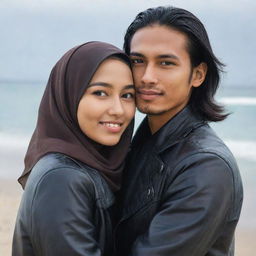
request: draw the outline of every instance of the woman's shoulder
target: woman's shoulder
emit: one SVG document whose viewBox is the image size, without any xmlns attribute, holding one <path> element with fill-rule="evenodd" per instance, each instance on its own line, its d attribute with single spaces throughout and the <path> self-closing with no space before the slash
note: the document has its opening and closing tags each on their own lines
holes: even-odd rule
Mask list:
<svg viewBox="0 0 256 256">
<path fill-rule="evenodd" d="M 64 154 L 60 153 L 49 153 L 41 158 L 36 164 L 33 168 L 28 180 L 27 184 L 28 186 L 32 185 L 37 190 L 45 189 L 46 186 L 48 189 L 52 189 L 48 187 L 54 187 L 55 191 L 59 186 L 59 190 L 63 190 L 65 188 L 66 191 L 78 191 L 82 193 L 88 193 L 97 200 L 100 204 L 105 204 L 112 203 L 113 197 L 112 193 L 109 188 L 105 181 L 101 176 L 98 171 L 88 166 L 83 163 Z"/>
<path fill-rule="evenodd" d="M 33 169 L 41 169 L 39 170 L 43 169 L 45 171 L 43 172 L 48 172 L 50 170 L 56 169 L 67 168 L 74 169 L 79 171 L 80 167 L 73 158 L 61 153 L 56 153 L 52 152 L 54 153 L 49 153 L 40 158 L 38 162 L 35 165 Z"/>
<path fill-rule="evenodd" d="M 94 187 L 94 182 L 88 172 L 87 168 L 83 168 L 75 162 L 72 158 L 60 153 L 49 153 L 41 158 L 35 165 L 32 170 L 28 180 L 27 185 L 32 183 L 34 187 L 43 183 L 56 180 L 56 185 L 57 187 L 60 183 L 63 187 L 64 184 L 68 185 L 77 185 L 81 184 L 86 185 L 86 188 L 90 187 Z"/>
</svg>

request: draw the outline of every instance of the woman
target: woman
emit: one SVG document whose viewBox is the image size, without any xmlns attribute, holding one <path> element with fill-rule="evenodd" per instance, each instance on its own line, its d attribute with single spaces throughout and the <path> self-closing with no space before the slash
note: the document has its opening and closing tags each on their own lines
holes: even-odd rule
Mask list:
<svg viewBox="0 0 256 256">
<path fill-rule="evenodd" d="M 25 170 L 19 180 L 25 189 L 16 222 L 13 243 L 13 255 L 25 256 L 36 255 L 44 256 L 69 255 L 87 255 L 94 256 L 112 254 L 112 222 L 111 208 L 114 202 L 114 194 L 120 187 L 122 171 L 125 157 L 129 148 L 133 127 L 133 119 L 135 110 L 133 81 L 128 58 L 122 51 L 111 45 L 100 42 L 90 42 L 74 48 L 67 52 L 57 63 L 51 73 L 39 110 L 37 125 L 31 140 L 25 159 Z"/>
</svg>

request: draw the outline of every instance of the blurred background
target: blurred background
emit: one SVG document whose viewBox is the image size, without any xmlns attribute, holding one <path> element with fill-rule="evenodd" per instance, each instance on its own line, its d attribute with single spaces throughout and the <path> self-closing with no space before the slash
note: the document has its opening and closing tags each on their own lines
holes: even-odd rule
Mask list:
<svg viewBox="0 0 256 256">
<path fill-rule="evenodd" d="M 196 0 L 187 1 L 183 0 L 170 1 L 158 0 L 99 0 L 95 1 L 83 0 L 0 0 L 0 31 L 1 35 L 0 60 L 0 255 L 11 255 L 11 242 L 14 224 L 22 191 L 16 180 L 23 169 L 23 160 L 29 140 L 35 126 L 39 103 L 49 75 L 52 68 L 59 58 L 72 47 L 85 42 L 96 40 L 110 42 L 122 48 L 124 32 L 137 13 L 151 7 L 162 5 L 171 5 L 187 9 L 192 12 L 205 24 L 214 52 L 226 65 L 217 99 L 225 104 L 228 111 L 232 113 L 228 119 L 220 123 L 212 125 L 221 138 L 227 143 L 238 161 L 244 186 L 244 202 L 240 220 L 236 234 L 236 256 L 254 256 L 256 249 L 256 206 L 255 202 L 256 190 L 256 63 L 256 2 L 252 0 L 216 0 L 212 1 Z M 138 113 L 136 117 L 136 127 L 142 119 L 143 115 Z"/>
</svg>

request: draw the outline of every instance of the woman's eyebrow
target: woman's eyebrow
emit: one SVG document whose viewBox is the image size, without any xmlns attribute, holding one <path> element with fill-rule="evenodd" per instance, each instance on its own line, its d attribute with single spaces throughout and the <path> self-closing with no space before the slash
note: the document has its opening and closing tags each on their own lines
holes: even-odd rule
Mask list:
<svg viewBox="0 0 256 256">
<path fill-rule="evenodd" d="M 110 88 L 114 86 L 108 83 L 102 82 L 94 82 L 96 83 L 92 83 L 88 85 L 88 89 L 90 87 L 97 86 L 101 86 Z M 123 90 L 124 89 L 133 89 L 135 88 L 134 84 L 131 84 L 124 86 Z"/>
<path fill-rule="evenodd" d="M 94 82 L 96 83 L 92 83 L 88 85 L 88 88 L 93 86 L 97 86 L 110 87 L 114 87 L 112 85 L 104 82 Z"/>
<path fill-rule="evenodd" d="M 134 84 L 132 84 L 124 86 L 123 90 L 124 89 L 135 89 L 135 88 Z"/>
</svg>

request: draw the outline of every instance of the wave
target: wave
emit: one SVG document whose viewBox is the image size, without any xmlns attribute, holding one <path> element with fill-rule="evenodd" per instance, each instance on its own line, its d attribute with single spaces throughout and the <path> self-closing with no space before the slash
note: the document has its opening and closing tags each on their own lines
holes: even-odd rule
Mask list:
<svg viewBox="0 0 256 256">
<path fill-rule="evenodd" d="M 13 150 L 26 149 L 28 146 L 30 139 L 30 137 L 22 135 L 14 135 L 10 134 L 0 133 L 0 149 L 3 150 Z"/>
<path fill-rule="evenodd" d="M 245 160 L 256 161 L 256 141 L 236 140 L 225 140 L 226 145 L 230 148 L 235 157 L 240 158 Z M 24 151 L 27 149 L 30 139 L 31 138 L 27 136 L 17 135 L 6 134 L 0 133 L 0 150 L 3 151 L 5 150 L 10 151 Z"/>
<path fill-rule="evenodd" d="M 245 160 L 256 161 L 256 141 L 250 141 L 232 140 L 225 140 L 226 145 L 228 146 L 234 155 L 235 157 L 240 158 Z"/>
<path fill-rule="evenodd" d="M 223 104 L 232 105 L 246 105 L 244 106 L 252 105 L 256 105 L 256 97 L 224 97 L 219 99 Z"/>
</svg>

